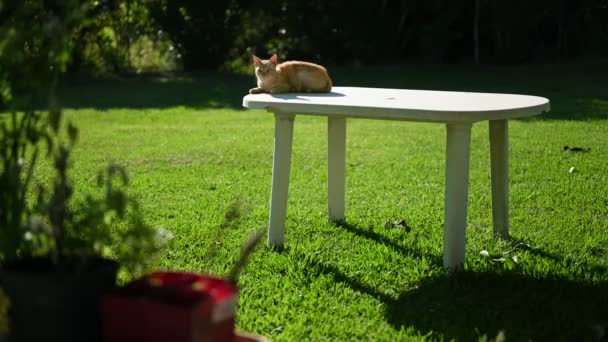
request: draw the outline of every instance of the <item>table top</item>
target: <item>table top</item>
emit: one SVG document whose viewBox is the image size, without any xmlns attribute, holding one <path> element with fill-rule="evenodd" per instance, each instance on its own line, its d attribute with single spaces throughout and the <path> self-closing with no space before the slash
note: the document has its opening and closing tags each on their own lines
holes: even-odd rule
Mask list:
<svg viewBox="0 0 608 342">
<path fill-rule="evenodd" d="M 536 115 L 550 110 L 550 104 L 547 98 L 525 95 L 419 90 L 351 87 L 333 87 L 331 93 L 307 94 L 302 93 L 246 95 L 243 99 L 243 107 L 255 109 L 266 109 L 270 111 L 299 114 L 333 116 L 331 115 L 361 118 L 452 123 L 519 118 Z"/>
</svg>

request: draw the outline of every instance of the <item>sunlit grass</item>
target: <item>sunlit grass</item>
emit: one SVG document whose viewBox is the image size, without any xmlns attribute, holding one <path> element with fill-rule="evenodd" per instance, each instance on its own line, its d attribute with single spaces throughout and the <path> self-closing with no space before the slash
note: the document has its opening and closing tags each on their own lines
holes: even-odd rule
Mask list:
<svg viewBox="0 0 608 342">
<path fill-rule="evenodd" d="M 495 338 L 502 330 L 508 340 L 594 340 L 608 327 L 608 119 L 602 118 L 606 95 L 592 93 L 599 115 L 576 105 L 579 87 L 590 87 L 588 77 L 569 71 L 561 83 L 557 70 L 538 73 L 534 67 L 523 68 L 509 79 L 492 78 L 474 70 L 441 67 L 439 72 L 427 66 L 430 76 L 425 80 L 419 70 L 412 79 L 399 68 L 382 71 L 388 86 L 411 85 L 418 88 L 466 88 L 550 96 L 556 116 L 593 120 L 531 120 L 510 122 L 510 172 L 511 244 L 494 238 L 492 232 L 487 123 L 474 124 L 472 133 L 466 263 L 464 273 L 448 278 L 442 267 L 445 154 L 445 126 L 434 124 L 357 120 L 347 121 L 347 224 L 340 226 L 327 222 L 327 162 L 326 121 L 322 118 L 296 117 L 285 250 L 280 252 L 260 247 L 241 277 L 237 327 L 282 341 L 317 340 L 352 340 L 459 339 Z M 272 161 L 274 118 L 264 111 L 243 111 L 239 102 L 252 80 L 214 75 L 212 79 L 201 77 L 185 82 L 150 83 L 137 80 L 126 81 L 82 82 L 64 90 L 67 117 L 76 123 L 81 132 L 72 170 L 77 190 L 92 191 L 95 173 L 105 162 L 117 162 L 128 167 L 132 183 L 131 192 L 137 194 L 148 222 L 172 230 L 175 239 L 157 267 L 225 275 L 237 258 L 240 245 L 253 230 L 267 225 Z M 384 84 L 379 71 L 362 70 L 357 78 L 344 71 L 337 72 L 338 84 Z M 241 215 L 228 225 L 222 225 L 226 210 L 236 203 Z M 404 219 L 410 230 L 384 223 Z M 590 152 L 563 151 L 564 146 L 590 148 Z M 41 165 L 37 175 L 44 178 L 48 169 Z M 213 245 L 218 254 L 212 259 L 207 257 Z M 458 82 L 469 72 L 469 83 Z"/>
</svg>

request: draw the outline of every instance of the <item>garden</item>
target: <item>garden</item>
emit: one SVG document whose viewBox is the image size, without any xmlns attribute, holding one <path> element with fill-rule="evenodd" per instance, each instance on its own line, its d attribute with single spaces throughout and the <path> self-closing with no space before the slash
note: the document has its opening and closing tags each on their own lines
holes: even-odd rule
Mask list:
<svg viewBox="0 0 608 342">
<path fill-rule="evenodd" d="M 252 64 L 248 72 L 240 71 L 242 55 L 232 60 L 233 68 L 189 68 L 185 56 L 180 69 L 136 73 L 107 67 L 109 57 L 100 62 L 72 52 L 71 36 L 83 26 L 79 3 L 67 1 L 58 23 L 26 28 L 24 21 L 2 26 L 1 52 L 0 168 L 0 249 L 3 289 L 11 294 L 7 275 L 16 260 L 43 260 L 60 281 L 58 288 L 72 271 L 82 272 L 99 260 L 106 260 L 117 274 L 115 284 L 122 287 L 155 272 L 180 272 L 229 279 L 239 265 L 234 328 L 276 341 L 337 340 L 482 340 L 604 340 L 608 333 L 608 82 L 608 62 L 600 49 L 569 59 L 478 64 L 429 59 L 367 63 L 374 54 L 346 63 L 338 53 L 324 60 L 334 85 L 526 94 L 549 98 L 552 111 L 509 123 L 510 241 L 493 236 L 487 122 L 474 123 L 472 130 L 466 253 L 463 269 L 451 274 L 442 267 L 443 244 L 446 131 L 444 125 L 395 121 L 349 120 L 346 140 L 346 222 L 336 223 L 327 220 L 327 124 L 325 118 L 296 116 L 285 241 L 283 250 L 266 247 L 260 233 L 267 229 L 273 156 L 274 116 L 266 111 L 243 109 L 241 100 L 255 84 Z M 11 333 L 15 303 L 5 295 L 0 300 L 0 332 Z M 298 53 L 314 60 L 303 45 L 283 37 L 285 41 L 268 41 L 269 52 L 293 46 L 288 57 Z M 27 310 L 29 328 L 53 329 L 59 322 Z M 257 12 L 232 0 L 232 20 L 251 20 Z M 3 14 L 26 15 L 35 9 L 0 3 Z M 142 1 L 131 1 L 131 13 L 156 13 Z M 31 51 L 15 48 L 32 37 L 42 37 Z M 263 241 L 249 240 L 247 264 L 240 259 L 244 243 L 253 236 Z M 32 298 L 41 298 L 38 284 L 29 280 Z M 263 39 L 249 26 L 248 33 L 244 39 Z M 49 20 L 62 11 L 47 6 Z M 106 16 L 105 27 L 119 27 Z"/>
</svg>

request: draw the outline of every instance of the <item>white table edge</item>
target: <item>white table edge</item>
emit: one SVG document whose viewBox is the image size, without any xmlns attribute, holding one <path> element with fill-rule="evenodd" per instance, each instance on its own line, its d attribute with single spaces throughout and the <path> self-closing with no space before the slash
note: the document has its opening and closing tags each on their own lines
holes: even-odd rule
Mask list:
<svg viewBox="0 0 608 342">
<path fill-rule="evenodd" d="M 455 111 L 451 112 L 414 109 L 376 108 L 367 112 L 361 112 L 361 107 L 351 106 L 334 106 L 307 104 L 304 110 L 300 104 L 292 104 L 288 103 L 280 104 L 274 103 L 270 104 L 264 101 L 258 101 L 243 99 L 243 107 L 250 109 L 260 109 L 275 113 L 287 113 L 303 115 L 324 116 L 341 116 L 350 118 L 426 122 L 440 123 L 459 122 L 475 122 L 493 120 L 518 119 L 534 116 L 542 113 L 550 111 L 550 102 L 528 107 L 511 109 L 487 111 Z M 451 117 L 446 118 L 447 114 Z"/>
<path fill-rule="evenodd" d="M 402 89 L 402 91 L 444 94 L 462 94 L 467 97 L 477 94 L 484 96 L 510 96 L 523 97 L 533 100 L 533 105 L 485 110 L 457 110 L 443 109 L 439 110 L 418 108 L 402 108 L 375 106 L 371 107 L 359 105 L 353 105 L 337 103 L 324 104 L 314 103 L 304 103 L 283 98 L 284 96 L 303 97 L 315 97 L 315 94 L 295 93 L 270 95 L 272 94 L 250 94 L 243 97 L 242 106 L 251 109 L 264 109 L 272 112 L 322 116 L 335 116 L 339 115 L 354 118 L 431 122 L 474 122 L 492 120 L 517 119 L 537 115 L 550 110 L 550 101 L 543 97 L 528 95 L 497 93 L 476 93 L 427 90 L 414 90 Z M 400 91 L 400 89 L 369 88 L 378 91 Z M 367 89 L 355 87 L 334 87 L 335 89 Z M 327 94 L 318 94 L 320 100 L 333 93 Z M 270 101 L 267 96 L 273 97 Z"/>
</svg>

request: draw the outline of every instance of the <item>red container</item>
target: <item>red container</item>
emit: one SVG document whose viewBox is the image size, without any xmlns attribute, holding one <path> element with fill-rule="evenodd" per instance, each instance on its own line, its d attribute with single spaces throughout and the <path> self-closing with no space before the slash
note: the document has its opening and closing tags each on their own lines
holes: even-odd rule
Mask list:
<svg viewBox="0 0 608 342">
<path fill-rule="evenodd" d="M 235 338 L 234 323 L 237 300 L 237 290 L 234 284 L 225 280 L 204 275 L 174 272 L 158 272 L 141 278 L 110 294 L 106 294 L 102 299 L 103 333 L 104 341 L 120 342 L 125 341 L 166 341 L 183 342 L 224 341 L 232 342 Z"/>
</svg>

